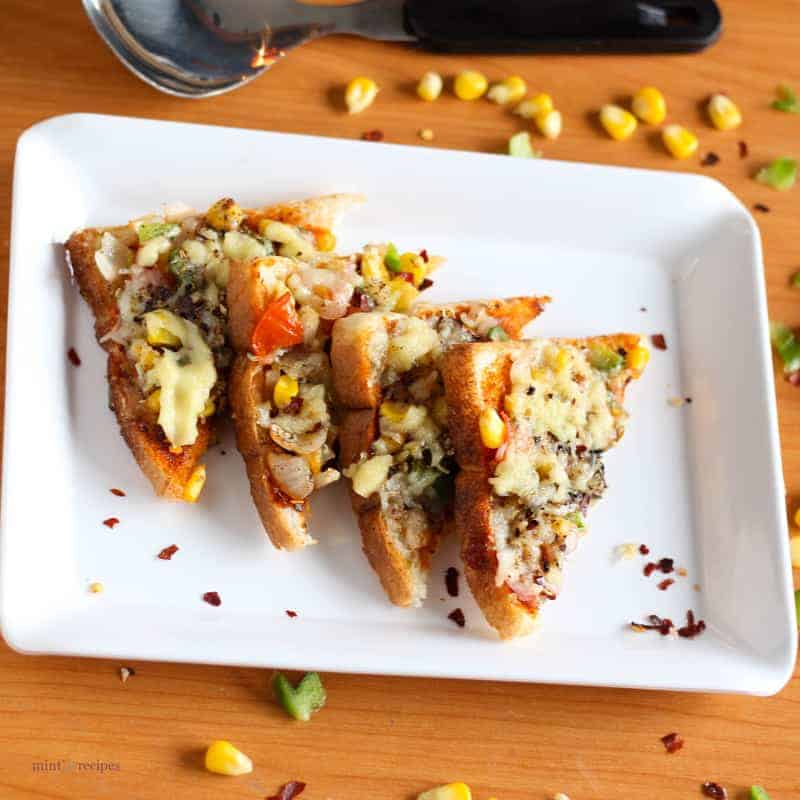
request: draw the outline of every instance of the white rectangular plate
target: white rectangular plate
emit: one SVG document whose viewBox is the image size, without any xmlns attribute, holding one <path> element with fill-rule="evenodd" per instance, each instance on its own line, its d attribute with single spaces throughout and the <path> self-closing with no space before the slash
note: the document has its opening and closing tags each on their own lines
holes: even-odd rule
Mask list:
<svg viewBox="0 0 800 800">
<path fill-rule="evenodd" d="M 111 117 L 74 115 L 51 119 L 25 132 L 18 144 L 14 187 L 2 519 L 2 630 L 7 641 L 20 651 L 379 673 L 774 694 L 788 679 L 795 659 L 796 640 L 759 235 L 750 215 L 722 185 L 708 178 Z M 120 223 L 177 199 L 204 208 L 223 194 L 249 206 L 336 191 L 363 191 L 369 203 L 343 222 L 339 243 L 344 249 L 383 239 L 448 256 L 429 298 L 437 301 L 545 292 L 555 299 L 530 333 L 569 336 L 625 331 L 665 334 L 669 350 L 654 352 L 644 377 L 627 391 L 631 420 L 625 440 L 607 457 L 608 496 L 589 516 L 590 532 L 568 565 L 562 596 L 543 611 L 539 633 L 523 641 L 500 643 L 462 585 L 459 598 L 447 597 L 442 573 L 458 561 L 456 542 L 450 540 L 435 559 L 426 606 L 415 611 L 390 606 L 363 557 L 344 486 L 331 487 L 314 500 L 313 534 L 321 544 L 298 554 L 278 553 L 267 543 L 250 500 L 245 472 L 228 431 L 208 457 L 209 479 L 200 504 L 193 506 L 158 501 L 135 465 L 106 406 L 105 357 L 93 339 L 91 314 L 66 276 L 61 243 L 77 227 Z M 689 573 L 664 593 L 641 572 L 646 559 L 616 562 L 613 549 L 622 542 L 645 542 L 654 558 L 671 557 Z M 629 631 L 628 623 L 654 612 L 682 624 L 689 608 L 709 624 L 706 633 L 692 641 Z M 460 630 L 446 616 L 461 606 L 468 624 Z M 155 555 L 173 542 L 181 549 L 169 563 Z M 219 609 L 201 602 L 204 591 L 221 593 Z M 84 361 L 77 369 L 65 357 L 73 345 Z M 667 398 L 690 396 L 692 403 L 672 408 Z M 86 591 L 91 580 L 103 581 L 103 595 Z M 112 532 L 101 522 L 110 515 L 122 520 Z M 126 490 L 124 499 L 109 494 L 113 486 Z"/>
</svg>

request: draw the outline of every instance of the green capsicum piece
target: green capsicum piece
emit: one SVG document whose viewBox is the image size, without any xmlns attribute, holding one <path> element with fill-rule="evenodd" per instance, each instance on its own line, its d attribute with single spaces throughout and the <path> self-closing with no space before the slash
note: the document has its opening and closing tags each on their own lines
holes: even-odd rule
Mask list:
<svg viewBox="0 0 800 800">
<path fill-rule="evenodd" d="M 318 673 L 312 672 L 305 675 L 295 688 L 282 673 L 277 673 L 273 679 L 272 685 L 275 695 L 286 712 L 295 719 L 302 721 L 308 721 L 312 713 L 317 711 L 323 707 L 326 701 L 326 692 Z"/>
</svg>

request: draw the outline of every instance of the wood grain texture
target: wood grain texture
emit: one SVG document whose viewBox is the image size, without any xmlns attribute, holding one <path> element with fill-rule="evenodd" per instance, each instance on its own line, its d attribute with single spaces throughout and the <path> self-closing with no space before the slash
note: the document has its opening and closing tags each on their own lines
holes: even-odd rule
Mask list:
<svg viewBox="0 0 800 800">
<path fill-rule="evenodd" d="M 800 673 L 780 695 L 770 699 L 464 682 L 326 675 L 330 706 L 308 725 L 288 721 L 269 699 L 267 670 L 141 663 L 125 686 L 118 678 L 116 661 L 22 657 L 0 644 L 0 798 L 154 800 L 164 798 L 203 800 L 265 798 L 290 778 L 308 782 L 308 800 L 406 800 L 430 785 L 456 779 L 471 783 L 476 800 L 542 800 L 561 790 L 574 800 L 700 797 L 699 784 L 710 779 L 725 784 L 735 799 L 753 782 L 766 786 L 773 800 L 800 798 Z M 344 38 L 321 41 L 291 55 L 266 76 L 231 95 L 191 102 L 158 94 L 126 71 L 100 42 L 76 3 L 10 0 L 3 7 L 0 142 L 0 296 L 5 330 L 11 177 L 15 140 L 26 127 L 49 116 L 80 110 L 355 138 L 368 129 L 382 129 L 387 141 L 421 145 L 416 131 L 427 126 L 436 132 L 432 146 L 498 152 L 520 120 L 484 102 L 464 105 L 448 95 L 430 106 L 415 99 L 411 90 L 420 73 L 432 67 L 448 75 L 465 66 L 479 66 L 493 78 L 516 72 L 555 96 L 566 120 L 562 139 L 542 146 L 549 158 L 704 172 L 723 180 L 748 206 L 763 201 L 773 210 L 757 217 L 764 237 L 771 314 L 800 325 L 800 297 L 787 280 L 800 266 L 800 189 L 780 195 L 750 180 L 764 159 L 800 151 L 800 118 L 770 111 L 767 104 L 778 80 L 800 84 L 798 3 L 787 0 L 723 0 L 726 32 L 720 44 L 700 56 L 584 57 L 450 57 Z M 714 150 L 722 161 L 712 169 L 668 160 L 649 131 L 622 145 L 602 137 L 588 112 L 646 82 L 664 89 L 673 118 L 695 127 L 701 136 L 700 155 Z M 786 478 L 792 510 L 800 498 L 800 393 L 779 379 L 778 390 Z M 254 758 L 254 775 L 230 780 L 202 772 L 202 749 L 214 738 L 229 738 Z M 731 93 L 747 118 L 741 133 L 719 133 L 709 129 L 697 104 L 716 89 Z M 352 118 L 341 109 L 341 85 L 356 74 L 372 75 L 383 88 L 374 108 Z M 33 760 L 117 762 L 120 770 L 100 775 L 93 771 L 33 772 Z M 667 756 L 658 737 L 679 731 L 687 742 L 679 754 Z M 737 140 L 747 140 L 751 157 L 739 160 Z"/>
</svg>

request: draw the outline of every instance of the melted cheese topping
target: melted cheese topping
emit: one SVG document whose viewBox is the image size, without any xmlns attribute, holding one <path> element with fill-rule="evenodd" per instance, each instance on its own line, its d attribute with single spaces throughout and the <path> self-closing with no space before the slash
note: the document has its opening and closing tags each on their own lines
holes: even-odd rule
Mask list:
<svg viewBox="0 0 800 800">
<path fill-rule="evenodd" d="M 544 340 L 537 343 L 529 353 L 514 362 L 511 371 L 512 390 L 505 400 L 505 408 L 511 419 L 524 422 L 535 436 L 551 434 L 562 443 L 579 441 L 590 450 L 606 450 L 617 437 L 616 419 L 613 412 L 621 411 L 608 390 L 606 374 L 591 366 L 583 349 Z"/>
<path fill-rule="evenodd" d="M 194 444 L 198 434 L 198 419 L 205 407 L 217 378 L 212 352 L 203 339 L 197 326 L 164 309 L 144 314 L 145 323 L 148 331 L 165 330 L 180 341 L 180 347 L 177 351 L 165 350 L 147 376 L 148 388 L 160 387 L 160 408 L 158 422 L 173 447 L 180 447 Z"/>
</svg>

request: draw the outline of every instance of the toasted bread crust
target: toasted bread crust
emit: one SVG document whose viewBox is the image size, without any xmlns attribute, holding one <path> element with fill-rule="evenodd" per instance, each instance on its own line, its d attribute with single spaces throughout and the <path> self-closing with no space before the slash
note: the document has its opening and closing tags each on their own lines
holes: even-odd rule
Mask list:
<svg viewBox="0 0 800 800">
<path fill-rule="evenodd" d="M 455 524 L 462 538 L 461 551 L 469 586 L 486 619 L 504 640 L 532 632 L 538 611 L 537 606 L 522 603 L 505 585 L 497 586 L 495 579 L 498 567 L 492 520 L 493 496 L 488 480 L 495 465 L 480 438 L 479 417 L 485 406 L 500 407 L 503 398 L 510 388 L 510 369 L 514 358 L 523 353 L 530 345 L 523 341 L 513 342 L 454 345 L 444 356 L 443 375 L 450 418 L 449 424 L 458 462 L 462 470 L 456 480 Z M 617 334 L 609 336 L 558 340 L 564 343 L 580 346 L 598 342 L 616 350 L 620 348 L 630 351 L 640 343 L 640 336 L 633 334 Z M 623 401 L 625 388 L 632 379 L 639 377 L 641 370 L 623 369 L 610 386 L 619 402 Z"/>
<path fill-rule="evenodd" d="M 266 458 L 269 451 L 276 446 L 261 438 L 257 417 L 257 407 L 261 400 L 261 383 L 263 379 L 263 366 L 257 362 L 252 361 L 245 355 L 238 355 L 234 360 L 229 379 L 229 400 L 235 426 L 237 446 L 245 462 L 253 500 L 265 529 L 274 546 L 279 549 L 292 550 L 300 549 L 315 542 L 308 533 L 307 503 L 291 504 L 281 497 L 271 480 Z"/>
<path fill-rule="evenodd" d="M 390 527 L 390 522 L 378 505 L 358 513 L 358 522 L 362 537 L 362 548 L 371 566 L 378 576 L 384 590 L 392 603 L 402 607 L 418 606 L 426 595 L 425 576 L 423 570 L 427 570 L 427 559 L 417 568 L 405 557 L 397 546 Z M 433 532 L 427 530 L 426 534 L 432 541 L 436 538 Z"/>
<path fill-rule="evenodd" d="M 269 219 L 315 230 L 332 230 L 344 213 L 366 201 L 362 194 L 344 193 L 337 193 L 274 205 L 247 212 L 248 220 L 256 228 L 260 219 Z"/>
<path fill-rule="evenodd" d="M 111 405 L 116 415 L 122 435 L 132 452 L 141 470 L 150 481 L 157 494 L 168 499 L 182 500 L 189 480 L 207 449 L 213 433 L 212 424 L 207 418 L 198 422 L 198 435 L 194 444 L 181 448 L 180 452 L 174 452 L 152 414 L 147 412 L 143 405 L 144 399 L 135 371 L 121 344 L 101 339 L 114 328 L 120 318 L 115 293 L 123 281 L 107 282 L 95 264 L 95 253 L 100 238 L 104 232 L 112 233 L 127 244 L 133 244 L 128 226 L 99 229 L 89 229 L 72 234 L 66 245 L 68 259 L 82 295 L 92 310 L 95 318 L 95 332 L 99 342 L 109 355 L 107 371 Z"/>
<path fill-rule="evenodd" d="M 461 536 L 464 570 L 471 592 L 487 620 L 503 639 L 529 634 L 535 625 L 536 608 L 522 605 L 506 586 L 497 586 L 495 580 L 497 563 L 491 519 L 491 498 L 490 487 L 482 471 L 463 471 L 456 477 L 455 527 Z"/>
<path fill-rule="evenodd" d="M 376 409 L 346 410 L 339 426 L 339 460 L 341 467 L 345 469 L 357 461 L 362 453 L 366 452 L 378 435 L 378 418 Z M 378 501 L 377 494 L 365 499 L 351 490 L 350 494 L 352 507 L 357 516 L 366 509 L 374 507 Z"/>
<path fill-rule="evenodd" d="M 332 334 L 331 359 L 334 391 L 337 399 L 344 407 L 354 409 L 377 408 L 381 400 L 380 378 L 384 355 L 388 346 L 388 328 L 390 315 L 377 313 L 356 313 L 339 320 L 334 324 Z"/>
</svg>

